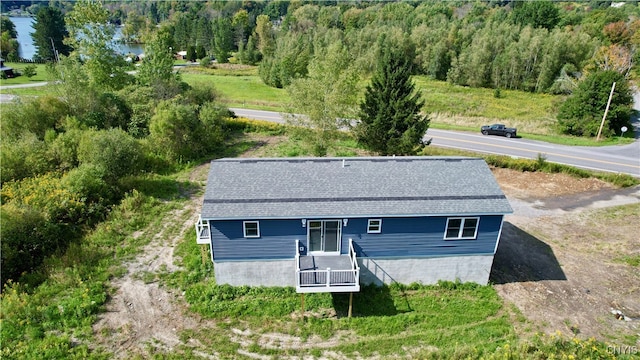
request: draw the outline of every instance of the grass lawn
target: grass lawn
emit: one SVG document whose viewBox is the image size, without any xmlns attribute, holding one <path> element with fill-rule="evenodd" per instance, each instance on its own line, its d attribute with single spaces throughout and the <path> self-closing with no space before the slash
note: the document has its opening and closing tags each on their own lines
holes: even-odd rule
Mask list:
<svg viewBox="0 0 640 360">
<path fill-rule="evenodd" d="M 213 85 L 220 93 L 222 100 L 227 106 L 254 109 L 276 111 L 280 112 L 284 110 L 286 105 L 290 100 L 287 90 L 270 87 L 264 84 L 257 73 L 257 67 L 253 66 L 248 66 L 228 64 L 222 64 L 214 66 L 216 68 L 190 67 L 180 71 L 183 80 L 193 86 L 197 86 L 202 84 Z"/>
<path fill-rule="evenodd" d="M 49 81 L 49 75 L 46 69 L 46 64 L 34 64 L 32 65 L 36 65 L 36 75 L 30 78 L 24 75 L 18 76 L 14 78 L 8 79 L 0 79 L 0 86 L 15 85 L 32 83 L 36 82 L 40 82 Z M 28 66 L 32 64 L 24 63 L 15 63 L 5 62 L 5 66 L 12 67 L 15 73 L 23 73 L 23 69 Z"/>
</svg>

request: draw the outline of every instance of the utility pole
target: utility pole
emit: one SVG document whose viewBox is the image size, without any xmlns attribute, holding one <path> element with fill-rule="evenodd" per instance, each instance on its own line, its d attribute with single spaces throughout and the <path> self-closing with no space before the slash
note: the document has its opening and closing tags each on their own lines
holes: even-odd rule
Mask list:
<svg viewBox="0 0 640 360">
<path fill-rule="evenodd" d="M 50 40 L 51 42 L 54 55 L 54 59 L 55 59 L 58 64 L 59 62 L 59 58 L 58 51 L 56 50 L 54 42 L 52 38 L 50 36 Z"/>
<path fill-rule="evenodd" d="M 602 120 L 601 124 L 598 131 L 596 140 L 599 141 L 600 139 L 601 132 L 605 122 L 606 116 L 607 116 L 610 105 L 614 91 L 616 85 L 615 81 L 612 86 L 611 90 Z"/>
</svg>

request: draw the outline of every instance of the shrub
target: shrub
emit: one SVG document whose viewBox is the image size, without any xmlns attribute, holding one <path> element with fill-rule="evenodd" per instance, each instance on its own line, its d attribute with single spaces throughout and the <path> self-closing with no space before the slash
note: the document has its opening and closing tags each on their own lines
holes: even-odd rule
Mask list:
<svg viewBox="0 0 640 360">
<path fill-rule="evenodd" d="M 29 64 L 31 65 L 27 65 L 23 70 L 22 73 L 29 78 L 30 78 L 36 75 L 37 74 L 36 69 L 36 65 L 34 64 Z"/>
<path fill-rule="evenodd" d="M 232 131 L 251 132 L 258 132 L 265 133 L 269 135 L 283 135 L 286 130 L 286 126 L 281 124 L 272 122 L 257 120 L 253 120 L 245 118 L 236 118 L 232 119 L 227 119 L 225 122 L 225 126 L 228 130 Z"/>
<path fill-rule="evenodd" d="M 176 101 L 168 101 L 160 104 L 151 120 L 150 127 L 150 141 L 156 152 L 171 161 L 180 162 L 186 162 L 211 154 L 220 149 L 224 139 L 224 135 L 222 127 L 224 116 L 228 114 L 228 110 L 212 103 L 205 105 L 200 109 L 194 105 L 185 105 Z"/>
<path fill-rule="evenodd" d="M 30 99 L 5 108 L 3 106 L 2 115 L 2 123 L 1 132 L 3 140 L 10 138 L 17 138 L 26 132 L 30 132 L 36 135 L 39 139 L 43 139 L 47 130 L 54 129 L 59 130 L 62 126 L 64 121 L 70 110 L 67 104 L 55 97 L 49 96 L 44 96 L 33 99 Z"/>
<path fill-rule="evenodd" d="M 0 162 L 2 165 L 2 171 L 0 171 L 0 182 L 3 183 L 13 180 L 18 180 L 33 176 L 39 175 L 54 170 L 55 166 L 49 159 L 50 156 L 45 143 L 37 138 L 35 134 L 27 132 L 17 139 L 10 139 L 3 138 L 0 144 Z"/>
<path fill-rule="evenodd" d="M 2 285 L 10 279 L 18 279 L 20 275 L 37 267 L 42 261 L 47 252 L 57 248 L 56 240 L 60 238 L 58 233 L 60 229 L 54 224 L 47 222 L 43 214 L 34 207 L 24 206 L 2 205 L 0 213 L 0 220 L 2 224 L 0 228 L 1 243 L 2 279 Z"/>
<path fill-rule="evenodd" d="M 82 124 L 92 128 L 99 129 L 122 128 L 120 129 L 127 130 L 132 111 L 126 101 L 121 97 L 112 93 L 102 93 L 95 96 L 86 112 L 78 114 L 78 118 Z"/>
<path fill-rule="evenodd" d="M 589 75 L 579 85 L 572 95 L 560 106 L 557 118 L 561 131 L 566 134 L 582 136 L 595 136 L 598 132 L 613 82 L 617 82 L 607 117 L 607 125 L 603 128 L 602 135 L 609 136 L 620 133 L 622 126 L 630 127 L 631 104 L 633 100 L 628 83 L 624 76 L 614 71 L 598 71 Z"/>
<path fill-rule="evenodd" d="M 57 167 L 60 171 L 67 171 L 79 165 L 77 152 L 79 144 L 82 137 L 82 131 L 77 129 L 71 129 L 66 132 L 58 134 L 50 143 L 48 149 L 49 157 L 56 163 Z"/>
<path fill-rule="evenodd" d="M 120 177 L 133 174 L 140 170 L 140 161 L 143 157 L 142 149 L 137 140 L 121 129 L 109 129 L 111 130 L 91 131 L 87 131 L 80 141 L 78 148 L 78 159 L 81 164 L 92 164 L 101 168 L 104 172 L 104 179 L 113 184 Z"/>
<path fill-rule="evenodd" d="M 107 207 L 113 204 L 117 198 L 117 193 L 113 186 L 111 186 L 104 180 L 105 174 L 102 168 L 93 164 L 82 164 L 82 165 L 70 171 L 61 178 L 62 187 L 70 192 L 84 204 L 81 221 L 92 224 L 97 220 L 102 219 L 106 213 Z"/>
<path fill-rule="evenodd" d="M 210 56 L 204 56 L 200 61 L 200 66 L 207 67 L 210 65 L 212 60 Z"/>
</svg>

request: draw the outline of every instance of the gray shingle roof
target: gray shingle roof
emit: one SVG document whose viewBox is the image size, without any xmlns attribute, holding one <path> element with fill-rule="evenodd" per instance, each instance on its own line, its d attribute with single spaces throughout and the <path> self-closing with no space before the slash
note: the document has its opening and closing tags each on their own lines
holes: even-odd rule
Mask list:
<svg viewBox="0 0 640 360">
<path fill-rule="evenodd" d="M 222 159 L 212 161 L 202 209 L 202 218 L 207 219 L 249 219 L 272 218 L 357 217 L 429 215 L 502 214 L 511 213 L 512 209 L 483 159 L 459 157 L 358 157 L 354 158 L 302 158 Z"/>
</svg>

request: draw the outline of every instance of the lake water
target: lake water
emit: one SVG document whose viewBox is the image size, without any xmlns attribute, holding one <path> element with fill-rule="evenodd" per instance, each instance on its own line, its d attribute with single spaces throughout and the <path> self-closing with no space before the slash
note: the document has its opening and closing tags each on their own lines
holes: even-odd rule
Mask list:
<svg viewBox="0 0 640 360">
<path fill-rule="evenodd" d="M 34 32 L 33 25 L 35 23 L 35 19 L 30 17 L 11 17 L 9 18 L 15 26 L 17 33 L 17 40 L 19 43 L 19 52 L 21 57 L 25 59 L 33 59 L 37 51 L 35 46 L 31 37 L 31 33 Z M 138 44 L 127 44 L 117 43 L 116 50 L 123 54 L 133 53 L 138 55 L 144 52 L 144 45 Z M 118 26 L 113 40 L 119 40 L 121 36 L 121 30 Z"/>
</svg>

